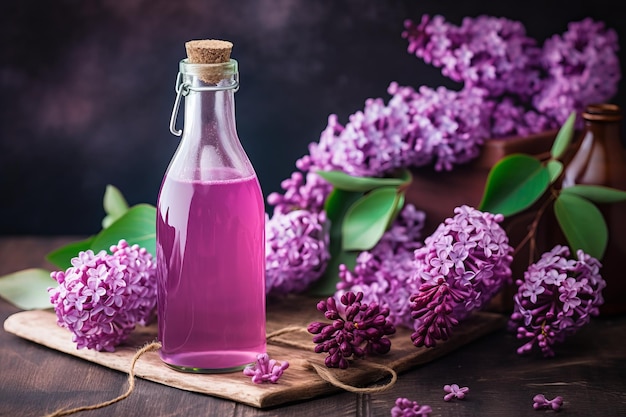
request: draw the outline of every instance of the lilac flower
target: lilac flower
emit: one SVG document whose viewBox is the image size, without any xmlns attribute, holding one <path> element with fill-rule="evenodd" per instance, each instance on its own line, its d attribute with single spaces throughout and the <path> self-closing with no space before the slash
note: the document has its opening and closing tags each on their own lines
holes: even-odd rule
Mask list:
<svg viewBox="0 0 626 417">
<path fill-rule="evenodd" d="M 425 212 L 416 209 L 412 204 L 406 204 L 388 231 L 384 233 L 377 245 L 369 251 L 363 251 L 358 255 L 355 270 L 350 270 L 344 265 L 340 265 L 339 275 L 340 281 L 337 285 L 335 297 L 338 301 L 345 292 L 363 292 L 363 302 L 370 304 L 374 302 L 381 306 L 389 309 L 389 320 L 395 325 L 404 325 L 410 328 L 413 323 L 409 302 L 409 296 L 418 288 L 413 288 L 411 279 L 415 268 L 413 251 L 422 246 L 421 234 L 425 219 Z"/>
<path fill-rule="evenodd" d="M 533 104 L 537 111 L 555 120 L 557 125 L 562 125 L 573 109 L 581 113 L 588 103 L 606 102 L 616 94 L 621 76 L 620 62 L 617 53 L 619 47 L 617 34 L 614 30 L 606 28 L 604 23 L 595 21 L 589 18 L 579 21 L 570 23 L 566 32 L 561 35 L 555 35 L 545 41 L 541 56 L 541 63 L 547 75 L 541 84 L 541 90 L 533 99 Z"/>
<path fill-rule="evenodd" d="M 295 162 L 298 170 L 280 184 L 283 192 L 270 194 L 266 201 L 281 215 L 298 209 L 320 214 L 333 187 L 318 175 L 317 171 L 339 170 L 354 176 L 383 176 L 396 169 L 433 165 L 435 170 L 450 170 L 477 157 L 485 140 L 491 137 L 529 135 L 560 127 L 573 110 L 581 110 L 586 103 L 607 101 L 615 94 L 621 75 L 617 53 L 617 34 L 600 23 L 589 19 L 569 24 L 567 32 L 549 39 L 541 46 L 527 35 L 521 22 L 488 16 L 468 17 L 459 25 L 453 25 L 440 16 L 424 15 L 418 24 L 407 19 L 403 36 L 408 40 L 408 51 L 438 68 L 450 79 L 463 83 L 460 90 L 402 87 L 392 81 L 388 87 L 389 101 L 378 98 L 367 98 L 363 109 L 352 114 L 344 126 L 333 113 L 318 141 L 309 145 L 309 153 Z M 428 268 L 417 281 L 409 282 L 404 277 L 409 264 L 406 252 L 401 249 L 390 251 L 385 246 L 361 253 L 353 272 L 341 266 L 339 291 L 364 291 L 367 302 L 373 300 L 389 306 L 393 323 L 401 323 L 405 315 L 402 301 L 406 292 L 417 294 L 415 287 L 428 283 L 427 296 L 456 305 L 455 297 L 465 305 L 453 307 L 455 314 L 477 308 L 494 294 L 490 290 L 498 286 L 486 276 L 494 273 L 489 266 L 480 272 L 464 268 L 469 246 L 458 241 L 456 247 L 428 260 Z M 455 274 L 459 268 L 464 270 L 457 278 L 457 288 L 436 289 L 439 284 L 451 285 L 437 278 Z M 384 265 L 392 262 L 401 266 L 395 276 L 389 274 Z M 454 325 L 454 319 L 443 319 L 447 306 L 438 308 L 438 318 Z M 567 298 L 566 309 L 576 308 L 577 297 Z M 485 247 L 485 256 L 489 257 L 490 246 L 500 244 L 494 241 Z M 422 296 L 420 303 L 432 302 Z M 296 279 L 303 269 L 295 269 Z M 450 329 L 441 329 L 442 337 Z M 539 287 L 526 291 L 542 291 Z M 495 281 L 500 278 L 496 270 Z"/>
<path fill-rule="evenodd" d="M 479 89 L 486 92 L 485 100 L 493 102 L 491 126 L 491 137 L 526 135 L 560 127 L 572 111 L 582 111 L 586 104 L 610 100 L 616 93 L 621 75 L 616 32 L 589 18 L 569 24 L 567 31 L 561 35 L 554 35 L 539 46 L 535 40 L 527 36 L 524 26 L 520 22 L 491 16 L 466 17 L 460 26 L 449 23 L 441 16 L 423 15 L 419 24 L 407 19 L 403 35 L 408 41 L 408 52 L 441 69 L 443 75 L 462 83 L 462 89 Z"/>
<path fill-rule="evenodd" d="M 520 355 L 531 351 L 536 344 L 546 358 L 554 355 L 553 346 L 579 330 L 590 321 L 591 317 L 599 315 L 599 306 L 603 304 L 602 290 L 606 287 L 606 283 L 600 274 L 601 265 L 599 261 L 579 250 L 577 254 L 578 260 L 567 259 L 570 253 L 568 247 L 557 245 L 550 251 L 543 254 L 540 260 L 528 267 L 523 280 L 517 280 L 518 291 L 514 298 L 514 309 L 509 322 L 510 329 L 516 329 L 518 339 L 528 339 L 526 343 L 516 350 Z"/>
<path fill-rule="evenodd" d="M 317 169 L 322 170 L 341 170 L 351 175 L 360 176 L 378 176 L 399 167 L 407 166 L 406 156 L 411 152 L 410 144 L 405 141 L 406 129 L 410 122 L 409 108 L 406 102 L 395 100 L 386 105 L 381 98 L 366 100 L 364 111 L 358 111 L 349 117 L 349 123 L 343 126 L 339 123 L 336 115 L 329 115 L 327 128 L 323 131 L 318 142 L 310 143 L 309 148 L 309 154 L 298 160 L 298 166 L 305 170 Z"/>
<path fill-rule="evenodd" d="M 535 410 L 544 409 L 551 409 L 555 411 L 559 411 L 563 404 L 563 400 L 561 396 L 558 396 L 551 400 L 549 400 L 542 394 L 538 394 L 533 397 L 533 407 Z"/>
<path fill-rule="evenodd" d="M 451 333 L 452 328 L 469 315 L 471 311 L 483 308 L 511 277 L 512 248 L 508 243 L 508 236 L 499 224 L 503 220 L 503 216 L 479 211 L 468 206 L 455 207 L 455 216 L 447 219 L 425 241 L 425 245 L 415 251 L 416 269 L 413 279 L 418 290 L 410 296 L 412 316 L 415 320 L 414 332 L 411 337 L 415 346 L 435 347 L 437 340 L 447 340 Z"/>
<path fill-rule="evenodd" d="M 469 387 L 460 387 L 456 384 L 452 384 L 450 385 L 446 384 L 443 389 L 447 394 L 443 397 L 444 401 L 449 401 L 455 398 L 460 399 L 464 399 L 465 395 L 469 392 Z"/>
<path fill-rule="evenodd" d="M 433 162 L 436 170 L 451 170 L 453 165 L 466 163 L 478 155 L 480 147 L 489 134 L 489 108 L 493 105 L 483 99 L 484 94 L 478 89 L 457 92 L 441 87 L 435 90 L 423 86 L 416 92 L 412 87 L 401 87 L 393 81 L 387 90 L 392 97 L 386 106 L 381 99 L 370 99 L 366 101 L 365 109 L 352 115 L 346 127 L 338 123 L 336 115 L 330 115 L 328 125 L 317 143 L 309 144 L 309 154 L 300 159 L 297 164 L 301 170 L 340 170 L 354 176 L 379 176 L 399 167 L 422 166 Z"/>
<path fill-rule="evenodd" d="M 328 247 L 329 243 L 329 236 L 325 226 L 326 220 L 325 211 L 318 214 L 303 210 L 296 210 L 287 213 L 275 212 L 271 220 L 266 214 L 266 292 L 279 294 L 294 293 L 302 292 L 313 282 L 323 274 L 330 256 Z"/>
<path fill-rule="evenodd" d="M 313 342 L 317 344 L 315 348 L 315 353 L 328 352 L 325 362 L 327 367 L 345 369 L 349 367 L 348 358 L 362 358 L 372 354 L 384 354 L 390 351 L 391 343 L 385 336 L 395 334 L 395 327 L 388 318 L 389 310 L 381 307 L 375 303 L 369 305 L 362 303 L 363 293 L 357 293 L 347 292 L 341 296 L 340 301 L 342 305 L 338 306 L 333 296 L 321 301 L 317 304 L 317 308 L 330 322 L 312 322 L 307 328 L 310 333 L 314 334 Z"/>
<path fill-rule="evenodd" d="M 416 402 L 410 400 L 406 398 L 401 397 L 396 400 L 394 407 L 393 406 L 391 410 L 391 417 L 429 417 L 432 410 L 431 406 L 425 405 L 420 405 Z"/>
<path fill-rule="evenodd" d="M 524 27 L 520 22 L 491 16 L 465 17 L 459 27 L 448 22 L 441 16 L 423 15 L 420 23 L 416 24 L 410 20 L 406 20 L 403 35 L 409 42 L 408 51 L 442 70 L 442 74 L 455 81 L 463 82 L 466 88 L 479 88 L 487 90 L 491 97 L 498 97 L 506 93 L 529 97 L 537 91 L 539 78 L 538 63 L 540 52 L 535 40 L 527 35 Z"/>
<path fill-rule="evenodd" d="M 111 255 L 104 250 L 96 254 L 90 250 L 79 253 L 71 262 L 73 266 L 64 271 L 55 271 L 50 274 L 59 284 L 56 288 L 49 288 L 50 299 L 56 312 L 58 325 L 69 329 L 72 333 L 78 349 L 85 348 L 99 350 L 114 351 L 116 346 L 124 341 L 137 324 L 146 325 L 154 317 L 156 304 L 156 265 L 150 253 L 136 245 L 129 246 L 125 240 L 120 240 L 118 244 L 110 247 Z"/>
<path fill-rule="evenodd" d="M 464 89 L 458 92 L 441 87 L 434 89 L 422 85 L 417 91 L 410 87 L 401 87 L 395 82 L 390 85 L 388 92 L 393 95 L 392 104 L 402 100 L 409 107 L 410 122 L 406 129 L 405 141 L 411 145 L 410 152 L 406 154 L 404 166 L 423 166 L 434 162 L 434 170 L 452 170 L 454 165 L 467 163 L 479 155 L 482 144 L 490 136 L 489 127 L 489 116 L 491 112 L 492 103 L 485 99 L 485 92 L 481 89 Z"/>
<path fill-rule="evenodd" d="M 285 361 L 281 363 L 273 359 L 270 359 L 268 353 L 265 353 L 257 355 L 257 360 L 255 364 L 245 367 L 243 371 L 244 375 L 252 377 L 252 382 L 256 384 L 265 383 L 263 382 L 277 383 L 285 370 L 289 367 L 289 363 Z"/>
</svg>

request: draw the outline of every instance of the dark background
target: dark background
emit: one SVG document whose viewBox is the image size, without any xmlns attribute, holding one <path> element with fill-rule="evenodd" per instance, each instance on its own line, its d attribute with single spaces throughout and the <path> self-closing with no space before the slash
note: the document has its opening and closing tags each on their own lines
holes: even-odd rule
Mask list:
<svg viewBox="0 0 626 417">
<path fill-rule="evenodd" d="M 416 87 L 422 85 L 456 87 L 433 68 L 406 52 L 407 42 L 401 37 L 404 19 L 419 20 L 423 14 L 440 14 L 457 25 L 464 16 L 491 15 L 522 21 L 530 35 L 540 41 L 566 30 L 568 22 L 591 17 L 616 30 L 623 45 L 626 40 L 626 14 L 618 12 L 615 0 L 575 1 L 526 0 L 521 2 L 444 0 L 349 0 L 345 1 L 267 0 L 50 0 L 3 1 L 0 10 L 1 51 L 0 56 L 0 234 L 90 234 L 98 231 L 103 214 L 102 199 L 107 183 L 117 186 L 131 203 L 155 203 L 162 176 L 179 140 L 169 133 L 168 125 L 174 99 L 174 86 L 179 60 L 184 57 L 184 42 L 191 39 L 220 38 L 234 42 L 233 57 L 240 62 L 241 88 L 236 97 L 239 135 L 258 173 L 265 194 L 280 190 L 280 182 L 295 170 L 295 161 L 307 152 L 307 144 L 317 140 L 332 112 L 345 124 L 349 115 L 363 108 L 367 97 L 389 98 L 385 90 L 391 81 Z M 623 82 L 613 102 L 626 108 Z M 626 68 L 624 54 L 620 51 L 622 69 Z"/>
</svg>

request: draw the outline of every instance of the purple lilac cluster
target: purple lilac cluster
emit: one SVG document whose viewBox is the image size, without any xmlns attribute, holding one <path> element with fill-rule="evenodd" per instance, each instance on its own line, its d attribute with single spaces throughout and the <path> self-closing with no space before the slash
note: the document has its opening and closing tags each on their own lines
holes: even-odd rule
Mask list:
<svg viewBox="0 0 626 417">
<path fill-rule="evenodd" d="M 620 63 L 617 55 L 618 45 L 616 32 L 589 18 L 569 24 L 567 31 L 560 35 L 554 35 L 541 45 L 527 35 L 524 26 L 517 21 L 489 16 L 466 17 L 458 27 L 439 16 L 423 15 L 419 24 L 407 19 L 403 35 L 408 41 L 408 52 L 441 69 L 443 74 L 453 80 L 463 83 L 463 89 L 483 89 L 494 104 L 490 129 L 492 137 L 533 134 L 547 129 L 555 129 L 562 125 L 573 110 L 581 112 L 588 103 L 610 100 L 616 94 L 621 74 Z"/>
<path fill-rule="evenodd" d="M 391 417 L 429 417 L 433 409 L 428 405 L 421 405 L 414 401 L 408 399 L 408 398 L 401 397 L 396 400 L 395 404 L 391 410 Z"/>
<path fill-rule="evenodd" d="M 137 245 L 130 246 L 125 240 L 120 240 L 117 245 L 110 246 L 110 254 L 103 250 L 96 254 L 91 249 L 80 253 L 71 262 L 73 266 L 64 271 L 55 271 L 50 274 L 60 285 L 49 289 L 50 299 L 56 312 L 58 325 L 71 331 L 78 349 L 84 348 L 109 351 L 114 351 L 116 346 L 124 341 L 137 324 L 146 325 L 154 317 L 156 304 L 156 265 L 151 254 Z"/>
<path fill-rule="evenodd" d="M 540 112 L 561 123 L 566 120 L 572 109 L 580 111 L 589 103 L 605 102 L 616 94 L 621 76 L 620 63 L 616 52 L 619 48 L 618 37 L 615 31 L 605 27 L 604 23 L 595 21 L 589 18 L 579 21 L 570 23 L 566 32 L 561 35 L 554 35 L 544 43 L 541 58 L 541 64 L 547 74 L 540 92 L 533 99 L 534 107 Z"/>
<path fill-rule="evenodd" d="M 526 343 L 516 350 L 520 354 L 530 352 L 536 344 L 546 358 L 554 355 L 553 346 L 579 330 L 590 321 L 591 317 L 599 315 L 599 308 L 603 303 L 602 291 L 607 284 L 599 273 L 601 266 L 599 261 L 579 250 L 576 260 L 567 258 L 570 254 L 569 247 L 557 245 L 551 251 L 544 253 L 538 261 L 528 267 L 523 280 L 517 280 L 518 291 L 514 298 L 514 309 L 509 323 L 512 330 L 516 330 L 518 339 L 527 339 Z"/>
<path fill-rule="evenodd" d="M 376 303 L 389 309 L 389 320 L 395 325 L 402 325 L 411 328 L 413 324 L 409 302 L 409 296 L 418 288 L 412 288 L 412 277 L 414 273 L 414 250 L 422 246 L 422 238 L 421 234 L 424 226 L 425 213 L 416 209 L 413 204 L 406 204 L 388 231 L 384 233 L 377 245 L 369 251 L 363 251 L 358 255 L 355 270 L 350 270 L 344 265 L 340 265 L 339 276 L 340 280 L 335 295 L 337 300 L 347 291 L 364 293 L 363 302 L 368 303 Z"/>
<path fill-rule="evenodd" d="M 415 89 L 392 82 L 387 90 L 391 97 L 387 104 L 380 98 L 367 99 L 364 109 L 350 116 L 347 124 L 342 125 L 335 114 L 329 116 L 328 123 L 318 142 L 309 144 L 309 153 L 296 161 L 297 171 L 281 183 L 282 193 L 275 192 L 269 195 L 267 200 L 277 214 L 302 209 L 315 213 L 321 213 L 332 186 L 315 173 L 319 170 L 339 170 L 354 176 L 383 176 L 396 169 L 432 164 L 436 170 L 449 170 L 476 157 L 485 138 L 532 134 L 560 127 L 572 110 L 581 110 L 588 102 L 609 100 L 615 93 L 621 76 L 616 32 L 590 19 L 571 23 L 562 35 L 554 35 L 541 46 L 526 34 L 524 26 L 518 21 L 487 16 L 465 18 L 460 26 L 453 25 L 440 16 L 424 15 L 418 24 L 407 19 L 403 35 L 409 42 L 408 51 L 437 67 L 448 77 L 464 84 L 459 92 L 440 87 L 432 89 L 425 86 Z M 359 261 L 363 272 L 353 271 L 358 275 L 376 266 L 379 259 L 368 251 Z M 388 253 L 399 258 L 395 259 L 405 265 L 404 254 Z M 302 271 L 296 268 L 294 276 Z"/>
<path fill-rule="evenodd" d="M 267 382 L 276 384 L 284 372 L 289 366 L 289 362 L 287 361 L 282 362 L 282 363 L 270 358 L 266 352 L 261 354 L 257 355 L 257 360 L 255 364 L 245 367 L 243 371 L 244 375 L 252 377 L 252 383 L 259 384 Z"/>
<path fill-rule="evenodd" d="M 414 252 L 416 262 L 414 279 L 419 290 L 410 296 L 412 316 L 415 320 L 414 332 L 411 337 L 415 346 L 435 347 L 437 340 L 447 340 L 453 327 L 475 310 L 483 308 L 511 277 L 512 248 L 509 244 L 506 233 L 499 223 L 503 220 L 503 215 L 479 211 L 466 205 L 455 208 L 455 217 L 449 218 L 440 224 L 434 233 L 425 240 L 425 245 Z"/>
<path fill-rule="evenodd" d="M 455 164 L 463 164 L 476 157 L 480 151 L 480 147 L 489 133 L 487 129 L 489 112 L 481 90 L 465 90 L 458 92 L 441 87 L 434 89 L 423 86 L 417 91 L 410 87 L 402 87 L 393 81 L 388 88 L 391 98 L 386 106 L 382 99 L 367 99 L 364 110 L 351 115 L 348 124 L 342 126 L 335 115 L 330 115 L 328 125 L 321 135 L 320 140 L 309 145 L 309 154 L 297 161 L 297 166 L 304 171 L 327 170 L 340 170 L 354 176 L 379 176 L 401 167 L 422 166 L 433 163 L 436 170 L 451 170 Z"/>
<path fill-rule="evenodd" d="M 424 86 L 418 91 L 392 82 L 388 91 L 393 96 L 387 106 L 379 99 L 368 100 L 364 111 L 352 115 L 347 126 L 340 125 L 335 115 L 330 115 L 328 125 L 322 134 L 319 143 L 313 143 L 309 145 L 310 154 L 304 156 L 296 162 L 298 170 L 280 184 L 284 193 L 273 192 L 267 198 L 268 204 L 274 207 L 273 217 L 279 217 L 292 211 L 307 210 L 312 213 L 321 213 L 332 186 L 318 175 L 314 171 L 340 170 L 354 176 L 381 176 L 400 167 L 421 166 L 434 162 L 436 170 L 451 170 L 455 164 L 465 163 L 476 157 L 487 134 L 485 118 L 488 114 L 480 90 L 469 90 L 458 93 L 441 87 L 437 91 Z M 285 227 L 290 226 L 289 222 L 273 221 L 272 232 L 266 242 L 267 247 L 272 245 L 272 239 L 285 239 L 290 233 Z M 299 279 L 304 267 L 298 267 L 292 271 L 285 267 L 281 272 L 281 283 Z M 279 261 L 276 255 L 271 261 L 290 265 L 289 260 Z M 401 260 L 406 257 L 406 253 L 394 254 Z M 268 275 L 273 275 L 272 267 L 268 265 Z M 308 281 L 314 280 L 314 272 Z M 326 246 L 322 240 L 319 246 Z M 386 252 L 384 247 L 379 253 Z"/>
<path fill-rule="evenodd" d="M 423 15 L 420 22 L 416 24 L 410 20 L 405 21 L 405 30 L 402 35 L 409 41 L 408 52 L 413 54 L 436 67 L 441 68 L 442 74 L 455 81 L 463 83 L 466 88 L 478 88 L 486 90 L 491 97 L 497 97 L 507 93 L 527 97 L 534 95 L 539 87 L 540 74 L 537 65 L 540 50 L 535 40 L 527 35 L 524 26 L 519 22 L 508 19 L 488 16 L 465 17 L 459 27 L 448 22 L 440 15 L 433 16 Z"/>
<path fill-rule="evenodd" d="M 296 210 L 287 212 L 275 212 L 271 219 L 267 216 L 265 224 L 266 236 L 266 293 L 281 294 L 298 293 L 303 291 L 324 273 L 327 263 L 330 258 L 329 247 L 329 236 L 325 226 L 326 217 L 324 212 L 316 213 L 305 210 Z"/>
<path fill-rule="evenodd" d="M 355 358 L 362 358 L 374 354 L 384 354 L 390 351 L 391 341 L 384 336 L 394 334 L 396 330 L 394 325 L 388 318 L 389 310 L 375 303 L 367 304 L 362 302 L 363 293 L 347 292 L 341 296 L 339 306 L 332 296 L 317 303 L 317 308 L 330 322 L 313 322 L 306 328 L 310 333 L 315 335 L 313 339 L 316 353 L 328 352 L 328 356 L 325 359 L 325 365 L 330 368 L 336 368 L 345 369 L 349 367 L 348 359 Z"/>
<path fill-rule="evenodd" d="M 325 213 L 323 209 L 326 199 L 332 190 L 332 185 L 314 172 L 303 173 L 295 170 L 290 178 L 283 180 L 281 184 L 284 193 L 273 192 L 267 198 L 268 204 L 274 207 L 272 217 L 266 216 L 265 229 L 266 263 L 266 293 L 283 294 L 303 291 L 324 273 L 330 256 L 328 226 Z"/>
</svg>

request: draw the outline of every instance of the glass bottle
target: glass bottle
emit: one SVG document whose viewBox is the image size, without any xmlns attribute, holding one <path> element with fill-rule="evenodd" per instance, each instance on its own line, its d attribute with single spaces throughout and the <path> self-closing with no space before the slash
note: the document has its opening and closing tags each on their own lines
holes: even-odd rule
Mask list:
<svg viewBox="0 0 626 417">
<path fill-rule="evenodd" d="M 591 104 L 583 111 L 584 126 L 577 149 L 564 171 L 562 186 L 564 188 L 578 184 L 601 185 L 626 191 L 626 158 L 620 135 L 622 113 L 619 106 L 612 104 Z M 602 315 L 626 312 L 626 279 L 623 274 L 626 249 L 626 202 L 606 204 L 597 204 L 605 218 L 608 228 L 608 245 L 604 256 L 601 260 L 602 266 L 601 273 L 608 285 L 603 292 L 605 303 L 600 309 Z"/>
<path fill-rule="evenodd" d="M 174 127 L 181 96 L 185 96 L 184 127 L 180 143 L 166 171 L 158 197 L 157 214 L 158 335 L 161 344 L 160 357 L 166 364 L 180 371 L 203 373 L 235 371 L 256 361 L 256 356 L 266 351 L 265 314 L 265 219 L 264 202 L 259 182 L 252 165 L 240 142 L 236 129 L 234 92 L 238 89 L 238 62 L 232 59 L 227 62 L 211 64 L 194 64 L 185 59 L 180 62 L 176 89 L 178 93 L 170 125 L 173 134 L 181 134 Z"/>
</svg>

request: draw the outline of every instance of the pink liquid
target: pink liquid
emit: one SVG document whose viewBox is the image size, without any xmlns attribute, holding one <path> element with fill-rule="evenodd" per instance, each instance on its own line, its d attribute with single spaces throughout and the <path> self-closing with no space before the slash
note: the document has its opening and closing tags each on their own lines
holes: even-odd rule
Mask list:
<svg viewBox="0 0 626 417">
<path fill-rule="evenodd" d="M 193 181 L 179 181 L 166 177 L 163 182 L 159 196 L 157 220 L 158 298 L 158 331 L 161 344 L 160 356 L 165 363 L 179 370 L 194 372 L 224 372 L 239 369 L 255 361 L 257 355 L 266 350 L 265 310 L 264 205 L 257 177 L 233 179 L 229 172 L 222 169 L 219 173 L 224 180 L 207 182 Z"/>
</svg>

